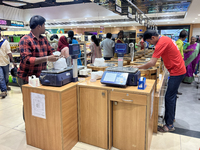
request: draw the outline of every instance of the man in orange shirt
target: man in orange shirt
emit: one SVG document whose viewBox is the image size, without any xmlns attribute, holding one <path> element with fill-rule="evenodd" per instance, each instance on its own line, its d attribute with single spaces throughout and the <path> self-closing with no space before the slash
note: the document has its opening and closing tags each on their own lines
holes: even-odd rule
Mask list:
<svg viewBox="0 0 200 150">
<path fill-rule="evenodd" d="M 150 61 L 147 63 L 143 65 L 139 66 L 133 66 L 142 69 L 147 69 L 154 66 L 159 58 L 162 57 L 165 66 L 168 70 L 170 74 L 170 78 L 168 82 L 168 86 L 167 91 L 165 97 L 165 121 L 166 125 L 164 125 L 164 127 L 159 129 L 160 132 L 166 132 L 175 130 L 173 123 L 173 121 L 175 117 L 176 104 L 177 94 L 179 86 L 185 75 L 186 71 L 185 64 L 183 60 L 180 52 L 175 42 L 170 39 L 169 37 L 163 36 L 162 37 L 154 30 L 147 30 L 144 34 L 144 41 L 146 41 L 153 45 L 155 45 L 155 50 L 153 55 Z"/>
</svg>

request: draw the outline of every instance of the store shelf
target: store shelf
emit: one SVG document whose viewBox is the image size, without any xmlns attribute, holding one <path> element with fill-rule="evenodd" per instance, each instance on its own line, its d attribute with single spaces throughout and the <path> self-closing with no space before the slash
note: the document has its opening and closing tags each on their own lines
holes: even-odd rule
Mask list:
<svg viewBox="0 0 200 150">
<path fill-rule="evenodd" d="M 20 57 L 20 53 L 12 53 L 12 56 L 15 57 Z"/>
<path fill-rule="evenodd" d="M 9 44 L 14 44 L 18 45 L 20 43 L 18 42 L 9 42 Z"/>
<path fill-rule="evenodd" d="M 9 82 L 8 85 L 11 86 L 15 86 L 19 87 L 20 86 L 16 83 L 13 83 Z"/>
</svg>

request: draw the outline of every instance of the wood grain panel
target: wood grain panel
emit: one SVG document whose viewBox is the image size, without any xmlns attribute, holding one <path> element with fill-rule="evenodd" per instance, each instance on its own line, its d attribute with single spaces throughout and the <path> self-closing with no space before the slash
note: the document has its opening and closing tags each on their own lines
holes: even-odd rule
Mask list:
<svg viewBox="0 0 200 150">
<path fill-rule="evenodd" d="M 145 95 L 134 94 L 122 92 L 118 92 L 112 91 L 110 93 L 110 98 L 112 101 L 125 102 L 125 104 L 127 99 L 128 100 L 127 104 L 128 103 L 139 105 L 147 105 L 147 101 L 146 100 L 147 96 Z M 125 101 L 121 100 L 124 99 Z M 131 100 L 131 102 L 128 101 Z"/>
<path fill-rule="evenodd" d="M 154 126 L 153 128 L 154 118 L 154 113 L 153 111 L 151 115 L 151 112 L 154 106 L 151 105 L 155 104 L 151 102 L 153 101 L 154 103 L 154 94 L 152 98 L 151 95 L 147 97 L 147 103 L 148 101 L 147 108 L 147 114 L 146 129 L 146 150 L 150 150 L 151 143 L 152 139 L 153 131 Z M 151 93 L 152 95 L 152 92 L 155 92 L 155 85 L 154 85 L 152 90 Z"/>
<path fill-rule="evenodd" d="M 75 145 L 78 141 L 78 117 L 77 110 L 78 112 L 77 105 L 77 91 L 76 87 L 74 87 L 62 93 L 61 97 L 62 103 L 62 119 L 63 137 L 63 145 L 64 150 L 71 150 Z"/>
<path fill-rule="evenodd" d="M 113 102 L 113 146 L 121 150 L 144 150 L 145 148 L 145 132 L 146 112 L 146 106 L 129 104 L 125 103 L 121 103 L 119 102 L 116 106 Z"/>
<path fill-rule="evenodd" d="M 107 95 L 107 91 L 105 90 L 94 89 L 88 88 L 80 88 L 80 137 L 80 141 L 106 149 L 108 148 L 108 118 Z"/>
<path fill-rule="evenodd" d="M 24 86 L 22 87 L 23 93 L 24 112 L 25 114 L 25 122 L 26 132 L 27 144 L 45 150 L 62 150 L 62 145 L 61 128 L 60 99 L 60 93 L 38 89 L 36 88 L 29 88 Z M 46 119 L 44 119 L 32 116 L 31 101 L 31 92 L 32 92 L 45 95 L 45 97 Z"/>
</svg>

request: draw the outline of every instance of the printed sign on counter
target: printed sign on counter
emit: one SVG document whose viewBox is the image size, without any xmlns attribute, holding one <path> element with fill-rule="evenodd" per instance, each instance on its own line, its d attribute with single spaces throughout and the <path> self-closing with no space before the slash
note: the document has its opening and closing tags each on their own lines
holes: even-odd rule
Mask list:
<svg viewBox="0 0 200 150">
<path fill-rule="evenodd" d="M 44 94 L 40 94 L 31 92 L 31 102 L 32 112 L 32 116 L 38 117 L 41 118 L 46 119 L 46 115 L 45 104 L 45 96 Z"/>
</svg>

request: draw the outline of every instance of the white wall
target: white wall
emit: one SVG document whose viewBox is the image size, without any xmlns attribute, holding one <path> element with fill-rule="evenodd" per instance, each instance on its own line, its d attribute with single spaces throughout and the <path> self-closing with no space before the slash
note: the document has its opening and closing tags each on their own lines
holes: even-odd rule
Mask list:
<svg viewBox="0 0 200 150">
<path fill-rule="evenodd" d="M 193 32 L 192 36 L 200 35 L 200 28 L 193 28 Z"/>
<path fill-rule="evenodd" d="M 14 20 L 19 21 L 24 21 L 24 10 L 16 8 L 6 6 L 0 5 L 0 19 Z"/>
<path fill-rule="evenodd" d="M 77 4 L 61 6 L 49 7 L 40 8 L 30 9 L 26 9 L 24 13 L 24 19 L 25 21 L 29 21 L 31 17 L 35 15 L 39 15 L 43 16 L 46 20 L 61 19 L 70 19 L 72 20 L 76 18 L 83 18 L 98 17 L 98 16 L 102 18 L 104 16 L 120 16 L 110 11 L 105 8 L 94 3 L 87 3 L 85 4 Z"/>
</svg>

